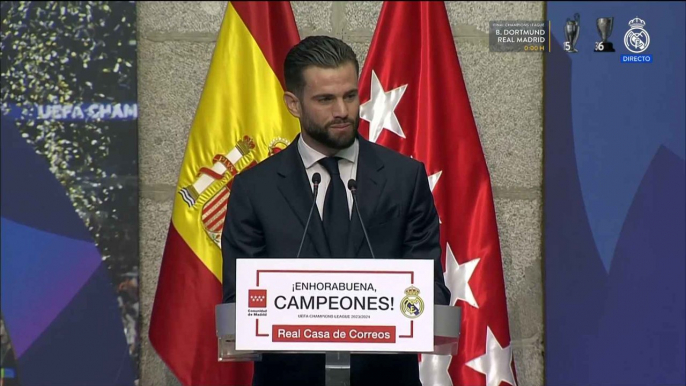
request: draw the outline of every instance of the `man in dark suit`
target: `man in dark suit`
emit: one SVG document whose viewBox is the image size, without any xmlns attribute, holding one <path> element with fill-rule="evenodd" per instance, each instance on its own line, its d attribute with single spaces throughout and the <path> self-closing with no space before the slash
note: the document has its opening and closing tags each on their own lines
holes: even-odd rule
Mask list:
<svg viewBox="0 0 686 386">
<path fill-rule="evenodd" d="M 358 135 L 359 111 L 358 83 L 359 65 L 354 52 L 346 43 L 334 38 L 318 36 L 306 38 L 290 50 L 285 61 L 286 92 L 284 98 L 289 111 L 301 121 L 301 134 L 284 150 L 236 176 L 232 188 L 222 240 L 224 302 L 235 302 L 235 259 L 243 257 L 296 257 L 313 200 L 312 176 L 319 172 L 321 179 L 316 204 L 300 256 L 312 258 L 372 258 L 350 191 L 346 187 L 349 179 L 357 180 L 357 202 L 376 258 L 398 258 L 431 259 L 434 263 L 436 304 L 448 304 L 451 295 L 444 284 L 439 239 L 439 221 L 423 164 L 389 149 L 370 142 Z M 321 354 L 264 354 L 263 360 L 255 363 L 254 385 L 267 386 L 324 386 L 325 356 Z M 420 386 L 417 354 L 389 355 L 355 354 L 350 357 L 350 377 L 353 386 L 369 385 Z"/>
</svg>

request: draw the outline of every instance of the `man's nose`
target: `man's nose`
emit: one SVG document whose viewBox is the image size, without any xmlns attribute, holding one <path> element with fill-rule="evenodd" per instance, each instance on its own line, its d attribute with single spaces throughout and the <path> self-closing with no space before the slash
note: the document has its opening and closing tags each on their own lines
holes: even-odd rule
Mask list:
<svg viewBox="0 0 686 386">
<path fill-rule="evenodd" d="M 334 118 L 347 118 L 348 116 L 348 107 L 344 100 L 340 99 L 337 99 L 334 106 L 333 112 Z"/>
</svg>

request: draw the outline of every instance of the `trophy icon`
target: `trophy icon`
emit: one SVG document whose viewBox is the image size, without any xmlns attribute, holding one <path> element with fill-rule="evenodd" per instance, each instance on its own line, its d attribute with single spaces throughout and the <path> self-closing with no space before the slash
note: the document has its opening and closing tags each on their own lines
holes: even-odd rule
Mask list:
<svg viewBox="0 0 686 386">
<path fill-rule="evenodd" d="M 576 13 L 573 20 L 569 18 L 567 18 L 564 31 L 565 35 L 565 41 L 564 45 L 565 51 L 572 53 L 577 53 L 578 51 L 575 47 L 579 37 L 580 27 L 580 14 Z"/>
<path fill-rule="evenodd" d="M 595 52 L 615 52 L 612 42 L 608 42 L 608 39 L 612 33 L 614 17 L 610 17 L 608 18 L 598 18 L 596 22 L 597 28 L 601 38 L 601 42 L 596 42 L 595 47 Z"/>
</svg>

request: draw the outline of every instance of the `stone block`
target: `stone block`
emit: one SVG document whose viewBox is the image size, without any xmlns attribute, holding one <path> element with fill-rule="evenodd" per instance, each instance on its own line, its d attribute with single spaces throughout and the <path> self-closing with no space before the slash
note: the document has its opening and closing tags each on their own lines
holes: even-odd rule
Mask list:
<svg viewBox="0 0 686 386">
<path fill-rule="evenodd" d="M 141 328 L 141 384 L 148 386 L 166 386 L 179 385 L 179 383 L 154 350 L 150 343 L 148 335 L 152 310 L 167 233 L 170 225 L 173 201 L 158 202 L 145 198 L 141 198 L 139 206 L 140 214 L 140 255 L 141 275 L 140 280 L 141 284 L 140 289 L 142 323 Z"/>
<path fill-rule="evenodd" d="M 513 353 L 517 375 L 518 384 L 525 386 L 544 386 L 544 347 L 542 341 L 537 341 L 536 343 L 523 346 L 513 346 Z"/>
<path fill-rule="evenodd" d="M 211 32 L 215 33 L 219 31 L 227 5 L 227 1 L 178 1 L 159 2 L 145 1 L 137 2 L 138 22 L 139 31 L 144 35 L 148 33 L 179 32 Z"/>
<path fill-rule="evenodd" d="M 319 2 L 311 1 L 293 1 L 291 3 L 298 30 L 303 31 L 314 32 L 318 34 L 330 34 L 332 30 L 331 18 L 332 10 L 332 2 L 330 1 Z M 302 33 L 301 31 L 301 37 L 304 37 Z"/>
<path fill-rule="evenodd" d="M 379 16 L 383 2 L 381 1 L 350 1 L 345 4 L 346 31 L 368 31 L 370 34 L 374 32 Z"/>
<path fill-rule="evenodd" d="M 496 199 L 495 201 L 506 289 L 506 295 L 508 303 L 508 315 L 512 340 L 528 339 L 542 337 L 544 330 L 543 299 L 541 234 L 542 208 L 541 200 L 520 200 Z"/>
<path fill-rule="evenodd" d="M 544 2 L 510 1 L 511 2 L 493 1 L 446 1 L 445 3 L 449 18 L 454 32 L 457 24 L 469 24 L 473 26 L 478 30 L 487 33 L 489 30 L 489 22 L 499 20 L 536 20 L 541 21 L 545 19 L 543 11 Z"/>
<path fill-rule="evenodd" d="M 139 206 L 140 210 L 140 235 L 141 291 L 140 295 L 141 299 L 142 325 L 143 328 L 141 332 L 142 337 L 147 338 L 151 312 L 157 285 L 162 258 L 169 228 L 171 221 L 173 203 L 170 199 L 168 202 L 158 202 L 145 198 L 141 198 Z"/>
<path fill-rule="evenodd" d="M 215 43 L 177 42 L 153 42 L 141 39 L 139 49 L 139 129 L 140 179 L 143 184 L 165 184 L 176 185 L 187 142 L 188 136 L 201 95 L 214 48 Z"/>
<path fill-rule="evenodd" d="M 543 78 L 542 53 L 490 53 L 487 44 L 477 43 L 472 39 L 463 39 L 457 38 L 457 51 L 470 102 L 491 176 L 493 186 L 535 188 L 542 186 Z"/>
<path fill-rule="evenodd" d="M 364 67 L 364 63 L 370 47 L 370 41 L 366 42 L 346 42 L 351 46 L 355 52 L 360 66 L 360 75 Z"/>
</svg>

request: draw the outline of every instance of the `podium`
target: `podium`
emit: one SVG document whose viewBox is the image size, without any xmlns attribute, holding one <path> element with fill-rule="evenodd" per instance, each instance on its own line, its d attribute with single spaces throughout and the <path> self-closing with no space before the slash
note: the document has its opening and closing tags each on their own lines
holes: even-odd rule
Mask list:
<svg viewBox="0 0 686 386">
<path fill-rule="evenodd" d="M 350 385 L 350 354 L 380 354 L 389 355 L 414 353 L 456 356 L 461 322 L 461 307 L 434 305 L 429 309 L 419 294 L 433 296 L 433 262 L 425 260 L 385 259 L 238 259 L 237 264 L 236 303 L 216 304 L 215 311 L 219 362 L 261 361 L 263 354 L 271 353 L 290 354 L 318 353 L 326 355 L 326 386 L 339 386 Z"/>
<path fill-rule="evenodd" d="M 216 332 L 218 343 L 218 362 L 242 362 L 259 361 L 266 352 L 252 350 L 248 351 L 236 350 L 236 303 L 217 304 L 215 308 Z M 457 355 L 461 318 L 461 308 L 454 306 L 434 305 L 434 351 L 424 354 L 445 355 Z M 349 371 L 349 358 L 350 354 L 371 352 L 339 351 L 311 351 L 268 351 L 268 353 L 289 353 L 293 354 L 304 353 L 323 353 L 327 355 L 326 363 L 327 379 L 327 386 L 345 385 L 345 373 Z M 373 352 L 383 354 L 398 354 L 398 352 L 388 351 Z M 328 382 L 329 379 L 338 380 L 338 382 Z"/>
</svg>

